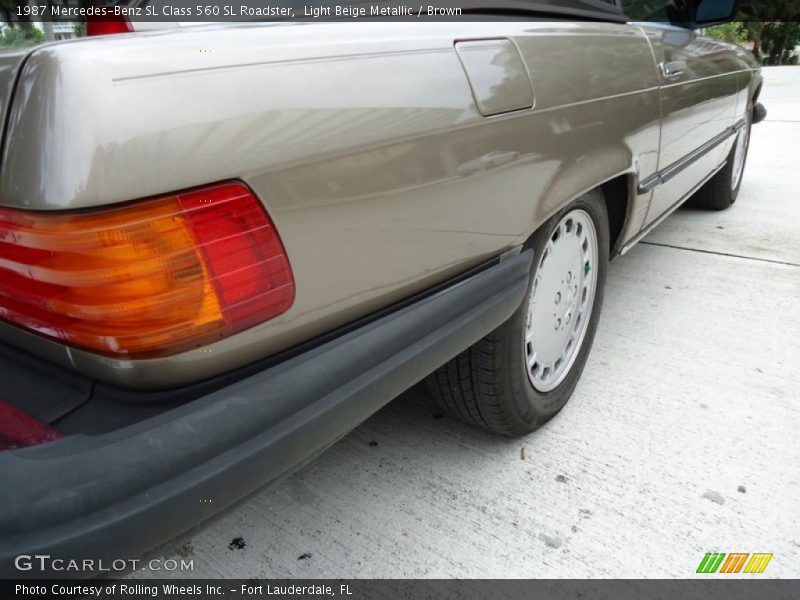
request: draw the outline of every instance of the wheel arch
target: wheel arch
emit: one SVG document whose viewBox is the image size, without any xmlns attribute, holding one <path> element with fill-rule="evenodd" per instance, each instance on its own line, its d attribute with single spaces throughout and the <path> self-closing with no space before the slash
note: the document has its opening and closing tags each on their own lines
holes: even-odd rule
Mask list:
<svg viewBox="0 0 800 600">
<path fill-rule="evenodd" d="M 636 192 L 635 178 L 633 174 L 627 173 L 616 176 L 598 186 L 606 205 L 609 222 L 609 239 L 610 243 L 609 256 L 611 260 L 617 256 L 625 240 L 626 225 L 630 222 L 634 205 L 633 196 Z"/>
<path fill-rule="evenodd" d="M 755 105 L 758 101 L 763 88 L 763 82 L 762 80 L 756 87 L 751 99 L 752 105 Z"/>
<path fill-rule="evenodd" d="M 635 207 L 636 189 L 638 181 L 636 174 L 636 162 L 630 148 L 621 144 L 596 149 L 572 160 L 561 168 L 542 191 L 534 210 L 532 222 L 527 229 L 527 239 L 552 216 L 584 194 L 597 190 L 603 195 L 608 210 L 610 223 L 610 256 L 616 254 L 630 228 Z"/>
</svg>

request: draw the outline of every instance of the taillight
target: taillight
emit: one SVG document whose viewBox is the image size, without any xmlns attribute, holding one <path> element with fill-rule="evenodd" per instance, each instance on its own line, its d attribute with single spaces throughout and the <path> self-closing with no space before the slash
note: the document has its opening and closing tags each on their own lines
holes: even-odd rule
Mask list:
<svg viewBox="0 0 800 600">
<path fill-rule="evenodd" d="M 17 448 L 36 445 L 60 439 L 62 434 L 36 419 L 0 400 L 0 452 Z"/>
<path fill-rule="evenodd" d="M 108 35 L 133 32 L 133 28 L 130 21 L 125 16 L 117 17 L 95 17 L 91 16 L 86 18 L 86 37 L 93 36 Z"/>
<path fill-rule="evenodd" d="M 290 265 L 276 230 L 258 199 L 243 185 L 232 182 L 98 211 L 65 213 L 20 211 L 0 207 L 0 318 L 54 340 L 103 355 L 122 358 L 144 358 L 170 355 L 213 342 L 279 315 L 291 306 L 296 292 Z"/>
</svg>

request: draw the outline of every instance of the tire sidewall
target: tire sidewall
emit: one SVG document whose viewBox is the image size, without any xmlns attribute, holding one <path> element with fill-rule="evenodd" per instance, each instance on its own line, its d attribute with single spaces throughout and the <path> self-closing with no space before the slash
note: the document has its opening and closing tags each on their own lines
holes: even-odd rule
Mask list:
<svg viewBox="0 0 800 600">
<path fill-rule="evenodd" d="M 749 147 L 751 142 L 752 136 L 753 106 L 748 106 L 747 141 L 744 150 L 745 155 L 742 174 L 736 187 L 731 189 L 730 194 L 731 201 L 730 204 L 734 204 L 738 197 L 744 178 L 747 166 L 747 161 L 749 154 Z M 738 142 L 738 137 L 734 139 L 734 143 L 728 158 L 728 168 L 724 171 L 727 177 L 727 181 L 729 186 L 733 175 L 733 170 L 735 167 L 735 155 Z"/>
</svg>

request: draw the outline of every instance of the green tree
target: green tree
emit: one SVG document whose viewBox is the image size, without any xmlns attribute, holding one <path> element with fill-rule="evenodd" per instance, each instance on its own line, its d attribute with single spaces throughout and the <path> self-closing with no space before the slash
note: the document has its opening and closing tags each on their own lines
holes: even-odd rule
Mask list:
<svg viewBox="0 0 800 600">
<path fill-rule="evenodd" d="M 706 28 L 706 35 L 716 39 L 740 44 L 748 40 L 747 33 L 744 28 L 744 24 L 740 22 L 733 22 Z"/>
<path fill-rule="evenodd" d="M 800 0 L 742 0 L 739 19 L 746 22 L 745 31 L 748 39 L 754 42 L 753 52 L 757 59 L 762 60 L 763 44 L 764 37 L 771 34 L 771 26 L 777 22 L 790 23 L 796 21 L 800 18 Z M 782 57 L 785 50 L 785 48 L 779 52 Z"/>
<path fill-rule="evenodd" d="M 21 45 L 33 42 L 40 43 L 45 40 L 44 33 L 40 30 L 35 28 L 25 29 L 17 27 L 8 27 L 3 31 L 3 35 L 0 38 L 0 45 L 5 46 Z"/>
<path fill-rule="evenodd" d="M 22 0 L 0 0 L 0 18 L 11 26 L 16 24 L 23 29 L 30 32 L 34 29 L 30 17 L 23 15 L 17 16 L 17 7 L 27 4 Z"/>
<path fill-rule="evenodd" d="M 795 47 L 800 43 L 800 23 L 794 22 L 786 22 L 782 23 L 772 23 L 765 26 L 762 37 L 763 41 L 762 47 L 764 54 L 763 60 L 764 64 L 775 65 L 794 64 L 798 64 L 798 57 L 794 52 Z"/>
</svg>

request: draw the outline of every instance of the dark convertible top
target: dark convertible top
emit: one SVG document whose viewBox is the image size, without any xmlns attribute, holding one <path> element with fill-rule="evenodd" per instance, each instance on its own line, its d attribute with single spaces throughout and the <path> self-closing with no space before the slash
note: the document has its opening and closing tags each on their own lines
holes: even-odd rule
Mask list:
<svg viewBox="0 0 800 600">
<path fill-rule="evenodd" d="M 540 13 L 544 16 L 565 17 L 572 19 L 579 19 L 600 20 L 618 22 L 625 22 L 629 20 L 623 13 L 616 0 L 462 0 L 456 3 L 463 8 L 465 13 L 491 12 L 497 14 L 508 13 L 508 15 L 526 13 Z"/>
</svg>

